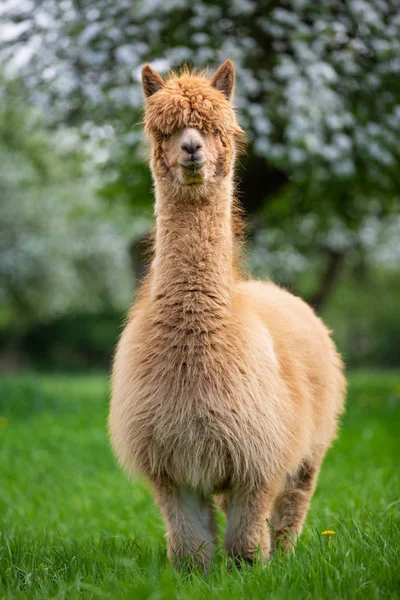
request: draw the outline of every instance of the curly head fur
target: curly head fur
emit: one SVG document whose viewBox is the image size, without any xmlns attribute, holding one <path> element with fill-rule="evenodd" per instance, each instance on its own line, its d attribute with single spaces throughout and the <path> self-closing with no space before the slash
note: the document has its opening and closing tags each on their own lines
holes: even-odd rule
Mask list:
<svg viewBox="0 0 400 600">
<path fill-rule="evenodd" d="M 147 100 L 145 110 L 144 126 L 153 144 L 152 166 L 155 177 L 166 177 L 181 185 L 190 185 L 214 181 L 226 176 L 231 172 L 235 157 L 242 149 L 245 141 L 245 134 L 238 124 L 231 98 L 234 90 L 235 73 L 232 61 L 226 61 L 210 80 L 206 71 L 197 72 L 186 67 L 179 73 L 171 72 L 164 81 L 161 76 L 148 65 L 143 68 L 142 75 L 144 93 Z M 196 169 L 196 155 L 184 149 L 197 147 L 202 148 Z M 193 143 L 185 145 L 186 138 Z"/>
</svg>

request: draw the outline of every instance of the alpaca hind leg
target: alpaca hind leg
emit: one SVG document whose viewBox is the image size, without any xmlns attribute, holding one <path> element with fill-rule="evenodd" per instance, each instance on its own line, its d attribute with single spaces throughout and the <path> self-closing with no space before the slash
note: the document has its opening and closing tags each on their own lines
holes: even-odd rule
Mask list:
<svg viewBox="0 0 400 600">
<path fill-rule="evenodd" d="M 274 509 L 271 521 L 275 532 L 275 544 L 284 552 L 288 552 L 294 549 L 296 538 L 300 535 L 309 507 L 312 496 L 315 490 L 319 469 L 320 463 L 314 464 L 308 461 L 304 461 L 295 475 L 288 476 L 283 492 L 278 497 Z"/>
<path fill-rule="evenodd" d="M 226 552 L 239 564 L 242 559 L 252 565 L 258 556 L 263 561 L 270 556 L 271 548 L 271 542 L 268 521 L 279 487 L 275 485 L 266 485 L 261 488 L 255 489 L 249 489 L 233 490 L 229 502 L 227 512 L 228 520 L 224 543 Z"/>
<path fill-rule="evenodd" d="M 156 500 L 167 525 L 168 557 L 175 566 L 180 567 L 191 562 L 205 569 L 209 566 L 215 549 L 215 542 L 217 535 L 217 529 L 214 506 L 211 499 L 187 487 L 177 487 L 165 485 L 155 486 Z"/>
</svg>

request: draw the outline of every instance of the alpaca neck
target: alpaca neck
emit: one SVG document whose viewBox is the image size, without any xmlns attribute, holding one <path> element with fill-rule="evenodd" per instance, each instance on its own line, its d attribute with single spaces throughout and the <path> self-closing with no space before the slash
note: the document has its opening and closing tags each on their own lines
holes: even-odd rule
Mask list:
<svg viewBox="0 0 400 600">
<path fill-rule="evenodd" d="M 234 278 L 232 218 L 232 183 L 227 179 L 219 186 L 213 186 L 204 197 L 184 198 L 166 184 L 156 185 L 156 229 L 155 256 L 152 267 L 151 286 L 151 293 L 161 319 L 177 321 L 188 329 L 193 329 L 196 324 L 203 323 L 203 330 L 210 330 L 206 323 L 226 317 L 230 313 L 231 293 Z"/>
</svg>

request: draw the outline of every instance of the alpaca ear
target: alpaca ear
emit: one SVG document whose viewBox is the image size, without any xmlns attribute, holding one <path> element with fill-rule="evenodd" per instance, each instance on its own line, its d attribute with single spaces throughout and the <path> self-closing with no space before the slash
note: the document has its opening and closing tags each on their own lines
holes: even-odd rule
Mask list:
<svg viewBox="0 0 400 600">
<path fill-rule="evenodd" d="M 233 64 L 231 60 L 226 60 L 218 69 L 214 75 L 211 80 L 211 85 L 215 88 L 223 93 L 228 100 L 232 98 L 234 90 L 235 84 L 235 69 Z"/>
<path fill-rule="evenodd" d="M 151 96 L 158 91 L 164 86 L 164 82 L 162 78 L 151 66 L 147 64 L 143 67 L 142 72 L 142 85 L 145 97 L 147 98 Z"/>
</svg>

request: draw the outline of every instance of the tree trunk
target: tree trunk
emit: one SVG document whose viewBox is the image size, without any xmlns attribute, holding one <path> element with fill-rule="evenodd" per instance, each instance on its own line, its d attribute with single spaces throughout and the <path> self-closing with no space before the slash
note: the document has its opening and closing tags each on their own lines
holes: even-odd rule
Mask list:
<svg viewBox="0 0 400 600">
<path fill-rule="evenodd" d="M 333 251 L 334 250 L 327 250 L 328 259 L 325 271 L 321 278 L 319 287 L 311 297 L 309 303 L 320 313 L 322 309 L 325 306 L 333 291 L 344 262 L 346 254 Z"/>
</svg>

